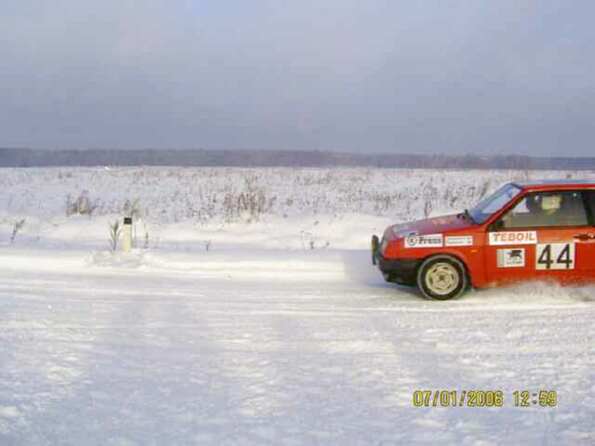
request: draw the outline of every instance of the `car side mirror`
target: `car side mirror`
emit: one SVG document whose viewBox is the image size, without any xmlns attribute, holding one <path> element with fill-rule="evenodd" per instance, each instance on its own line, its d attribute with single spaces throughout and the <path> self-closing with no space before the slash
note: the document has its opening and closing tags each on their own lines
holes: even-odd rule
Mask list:
<svg viewBox="0 0 595 446">
<path fill-rule="evenodd" d="M 501 219 L 500 219 L 496 221 L 492 224 L 492 229 L 497 231 L 504 228 L 504 221 Z"/>
</svg>

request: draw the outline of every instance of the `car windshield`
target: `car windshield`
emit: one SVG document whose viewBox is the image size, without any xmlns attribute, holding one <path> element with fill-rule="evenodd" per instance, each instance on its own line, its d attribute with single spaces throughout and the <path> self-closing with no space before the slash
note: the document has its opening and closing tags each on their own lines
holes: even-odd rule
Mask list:
<svg viewBox="0 0 595 446">
<path fill-rule="evenodd" d="M 491 195 L 481 201 L 473 208 L 468 212 L 475 223 L 480 224 L 484 223 L 489 217 L 503 208 L 513 198 L 518 195 L 521 191 L 519 187 L 512 184 L 507 184 L 499 189 Z"/>
</svg>

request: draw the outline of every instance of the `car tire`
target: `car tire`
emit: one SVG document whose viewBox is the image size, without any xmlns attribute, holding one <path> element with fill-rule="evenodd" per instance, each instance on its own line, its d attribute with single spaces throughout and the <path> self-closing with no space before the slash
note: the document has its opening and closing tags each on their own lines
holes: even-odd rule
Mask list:
<svg viewBox="0 0 595 446">
<path fill-rule="evenodd" d="M 437 255 L 424 260 L 418 269 L 416 282 L 419 290 L 423 296 L 429 299 L 444 300 L 448 300 L 460 296 L 467 288 L 469 283 L 464 264 L 456 258 L 448 255 Z"/>
</svg>

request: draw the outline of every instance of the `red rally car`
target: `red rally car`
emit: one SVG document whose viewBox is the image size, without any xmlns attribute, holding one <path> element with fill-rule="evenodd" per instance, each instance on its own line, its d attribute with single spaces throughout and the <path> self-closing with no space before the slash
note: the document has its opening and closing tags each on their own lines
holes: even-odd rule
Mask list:
<svg viewBox="0 0 595 446">
<path fill-rule="evenodd" d="M 416 285 L 425 297 L 444 300 L 459 296 L 470 286 L 481 288 L 530 280 L 554 280 L 563 284 L 577 284 L 595 281 L 595 181 L 560 180 L 511 183 L 505 185 L 472 208 L 459 214 L 427 219 L 387 227 L 381 241 L 375 234 L 372 238 L 372 262 L 377 264 L 386 281 L 409 285 Z"/>
</svg>

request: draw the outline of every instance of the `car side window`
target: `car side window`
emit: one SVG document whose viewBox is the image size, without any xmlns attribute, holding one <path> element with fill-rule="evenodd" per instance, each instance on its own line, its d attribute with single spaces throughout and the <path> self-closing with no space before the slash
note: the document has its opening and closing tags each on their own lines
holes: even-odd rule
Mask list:
<svg viewBox="0 0 595 446">
<path fill-rule="evenodd" d="M 577 226 L 584 226 L 588 225 L 588 218 L 583 199 L 582 193 L 578 191 L 562 191 L 558 192 L 542 192 L 529 194 L 525 197 L 511 210 L 506 213 L 501 219 L 499 227 L 504 229 L 523 228 L 552 227 Z"/>
</svg>

